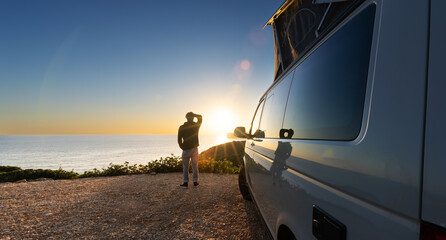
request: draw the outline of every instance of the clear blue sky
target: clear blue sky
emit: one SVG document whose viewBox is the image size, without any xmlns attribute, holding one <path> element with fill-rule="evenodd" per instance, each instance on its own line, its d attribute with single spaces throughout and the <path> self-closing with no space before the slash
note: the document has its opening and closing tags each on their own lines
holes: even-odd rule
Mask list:
<svg viewBox="0 0 446 240">
<path fill-rule="evenodd" d="M 248 125 L 260 97 L 273 81 L 273 40 L 271 28 L 262 26 L 283 2 L 282 0 L 252 1 L 112 1 L 108 0 L 68 1 L 31 1 L 12 0 L 0 2 L 0 134 L 175 134 L 187 111 L 202 113 L 204 117 L 203 133 L 212 133 L 218 118 L 225 114 L 230 115 L 226 122 L 230 125 Z"/>
</svg>

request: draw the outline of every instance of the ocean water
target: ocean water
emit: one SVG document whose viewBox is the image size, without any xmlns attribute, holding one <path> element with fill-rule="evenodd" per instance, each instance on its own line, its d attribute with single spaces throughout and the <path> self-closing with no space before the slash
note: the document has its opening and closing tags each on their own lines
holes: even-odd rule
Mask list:
<svg viewBox="0 0 446 240">
<path fill-rule="evenodd" d="M 127 161 L 131 164 L 146 164 L 151 161 L 174 154 L 180 157 L 181 151 L 177 143 L 177 135 L 25 135 L 0 135 L 0 165 L 18 166 L 24 169 L 56 169 L 73 170 L 79 173 L 96 168 L 100 169 L 106 167 L 111 163 L 118 164 L 122 164 Z M 226 138 L 214 136 L 199 136 L 200 143 L 199 152 L 203 151 L 215 145 L 228 141 Z"/>
</svg>

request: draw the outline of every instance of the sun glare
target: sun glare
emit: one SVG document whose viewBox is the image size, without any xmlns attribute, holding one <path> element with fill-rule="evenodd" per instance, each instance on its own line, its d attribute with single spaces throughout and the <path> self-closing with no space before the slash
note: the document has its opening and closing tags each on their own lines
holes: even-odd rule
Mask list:
<svg viewBox="0 0 446 240">
<path fill-rule="evenodd" d="M 226 137 L 227 132 L 228 133 L 233 132 L 235 124 L 234 123 L 234 118 L 231 112 L 226 109 L 219 109 L 212 113 L 210 120 L 210 125 L 214 133 L 220 136 L 220 135 Z"/>
</svg>

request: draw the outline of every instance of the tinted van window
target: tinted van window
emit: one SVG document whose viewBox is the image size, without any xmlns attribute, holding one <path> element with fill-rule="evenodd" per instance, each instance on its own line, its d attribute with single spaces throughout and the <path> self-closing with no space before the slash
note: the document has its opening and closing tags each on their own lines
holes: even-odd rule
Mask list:
<svg viewBox="0 0 446 240">
<path fill-rule="evenodd" d="M 351 140 L 357 137 L 361 126 L 368 71 L 375 11 L 375 6 L 373 5 L 366 9 L 340 29 L 306 59 L 296 68 L 292 84 L 283 127 L 294 131 L 293 138 L 306 139 L 341 140 Z"/>
<path fill-rule="evenodd" d="M 260 119 L 262 113 L 264 101 L 262 100 L 259 104 L 255 113 L 255 115 L 252 121 L 252 124 L 250 130 L 250 134 L 253 134 L 259 129 Z"/>
<path fill-rule="evenodd" d="M 260 130 L 264 132 L 263 136 L 259 135 L 258 137 L 273 138 L 279 138 L 279 132 L 282 127 L 286 104 L 290 88 L 290 86 L 293 76 L 293 72 L 290 72 L 287 76 L 276 85 L 268 94 L 265 100 L 263 112 L 260 123 Z"/>
</svg>

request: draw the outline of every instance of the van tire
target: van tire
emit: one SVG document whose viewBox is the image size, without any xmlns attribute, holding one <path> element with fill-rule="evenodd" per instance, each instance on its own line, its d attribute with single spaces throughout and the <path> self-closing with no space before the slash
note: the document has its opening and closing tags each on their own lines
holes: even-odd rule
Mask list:
<svg viewBox="0 0 446 240">
<path fill-rule="evenodd" d="M 241 167 L 238 180 L 240 192 L 244 200 L 251 201 L 252 201 L 252 198 L 250 194 L 248 185 L 246 179 L 246 175 L 244 166 Z"/>
<path fill-rule="evenodd" d="M 296 238 L 292 232 L 289 228 L 283 225 L 279 227 L 278 235 L 277 239 L 280 240 L 296 240 Z"/>
</svg>

